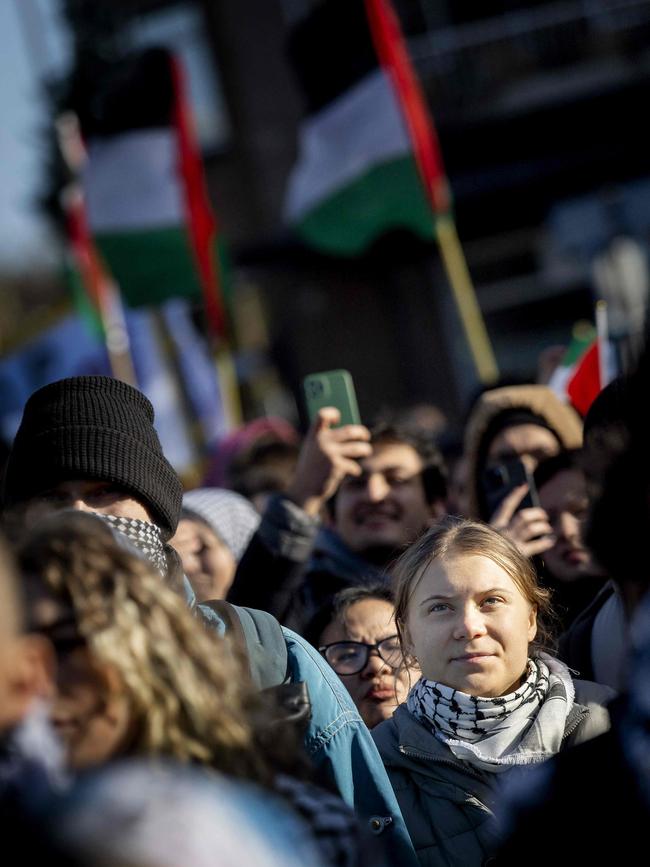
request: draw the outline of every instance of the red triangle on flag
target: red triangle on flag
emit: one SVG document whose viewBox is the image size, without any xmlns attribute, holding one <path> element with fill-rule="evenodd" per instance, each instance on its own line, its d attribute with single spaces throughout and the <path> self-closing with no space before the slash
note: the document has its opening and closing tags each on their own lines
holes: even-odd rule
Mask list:
<svg viewBox="0 0 650 867">
<path fill-rule="evenodd" d="M 599 341 L 596 339 L 582 356 L 578 362 L 571 378 L 568 382 L 566 388 L 569 399 L 578 412 L 584 417 L 592 403 L 599 393 L 601 388 Z"/>
</svg>

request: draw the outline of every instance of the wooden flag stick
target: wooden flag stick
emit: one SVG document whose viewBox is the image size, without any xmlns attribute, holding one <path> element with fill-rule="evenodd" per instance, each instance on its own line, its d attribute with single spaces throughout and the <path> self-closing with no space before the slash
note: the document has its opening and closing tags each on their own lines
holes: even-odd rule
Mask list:
<svg viewBox="0 0 650 867">
<path fill-rule="evenodd" d="M 227 423 L 229 429 L 234 429 L 243 423 L 243 414 L 239 387 L 232 352 L 226 341 L 222 340 L 216 350 L 215 359 L 216 371 Z"/>
<path fill-rule="evenodd" d="M 608 355 L 609 349 L 608 345 L 609 337 L 608 307 L 606 301 L 601 299 L 596 302 L 595 309 L 595 316 L 598 345 L 598 349 L 600 384 L 602 390 L 609 382 L 611 378 L 609 374 Z"/>
<path fill-rule="evenodd" d="M 499 373 L 495 357 L 479 305 L 453 218 L 448 214 L 437 217 L 435 233 L 446 274 L 453 294 L 472 357 L 480 380 L 487 385 L 493 384 L 498 378 Z"/>
<path fill-rule="evenodd" d="M 451 200 L 437 134 L 422 88 L 412 65 L 397 15 L 390 0 L 365 0 L 366 14 L 379 62 L 389 77 L 410 138 L 414 157 L 435 222 L 435 232 L 444 266 L 478 375 L 482 382 L 488 386 L 498 379 L 498 369 L 451 212 Z"/>
</svg>

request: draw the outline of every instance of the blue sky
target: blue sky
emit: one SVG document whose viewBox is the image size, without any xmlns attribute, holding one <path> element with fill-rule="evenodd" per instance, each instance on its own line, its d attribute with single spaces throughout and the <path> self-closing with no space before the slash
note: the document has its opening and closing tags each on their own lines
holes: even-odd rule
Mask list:
<svg viewBox="0 0 650 867">
<path fill-rule="evenodd" d="M 45 114 L 38 88 L 39 75 L 63 68 L 65 61 L 65 38 L 56 18 L 57 0 L 0 0 L 0 103 L 3 118 L 0 130 L 0 269 L 20 269 L 51 261 L 55 248 L 44 221 L 37 212 L 34 203 L 41 176 L 42 145 L 41 140 Z M 37 25 L 36 39 L 27 40 L 19 3 Z"/>
<path fill-rule="evenodd" d="M 47 121 L 44 104 L 39 93 L 39 82 L 44 76 L 64 73 L 69 55 L 67 35 L 58 18 L 59 0 L 0 0 L 0 103 L 3 121 L 0 128 L 0 270 L 28 267 L 52 261 L 57 249 L 34 203 L 42 177 L 43 129 Z M 201 142 L 206 147 L 218 147 L 228 140 L 229 123 L 218 80 L 202 30 L 201 15 L 190 5 L 186 10 L 174 10 L 148 16 L 148 22 L 140 28 L 139 39 L 141 43 L 157 43 L 173 46 L 185 64 Z"/>
</svg>

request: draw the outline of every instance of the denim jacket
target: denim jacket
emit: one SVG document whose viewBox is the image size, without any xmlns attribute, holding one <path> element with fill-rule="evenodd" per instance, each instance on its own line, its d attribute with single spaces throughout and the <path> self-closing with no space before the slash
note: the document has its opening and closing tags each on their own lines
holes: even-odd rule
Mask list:
<svg viewBox="0 0 650 867">
<path fill-rule="evenodd" d="M 368 729 L 362 720 L 349 694 L 338 677 L 317 651 L 297 634 L 283 627 L 288 653 L 288 681 L 307 683 L 311 705 L 311 716 L 305 736 L 306 750 L 315 767 L 335 788 L 346 803 L 353 808 L 362 821 L 367 821 L 372 833 L 380 835 L 389 855 L 390 861 L 403 867 L 415 867 L 417 860 L 402 815 L 382 761 Z M 212 609 L 201 609 L 207 618 L 222 635 L 223 626 Z"/>
</svg>

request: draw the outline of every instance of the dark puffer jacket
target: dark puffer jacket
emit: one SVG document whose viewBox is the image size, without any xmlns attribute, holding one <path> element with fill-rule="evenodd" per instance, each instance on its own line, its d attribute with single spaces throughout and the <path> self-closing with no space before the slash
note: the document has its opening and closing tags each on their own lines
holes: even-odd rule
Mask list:
<svg viewBox="0 0 650 867">
<path fill-rule="evenodd" d="M 432 735 L 407 709 L 406 705 L 400 705 L 392 718 L 373 729 L 372 734 L 386 767 L 411 838 L 422 867 L 480 867 L 497 852 L 500 841 L 500 833 L 495 817 L 499 803 L 501 787 L 509 771 L 497 774 L 475 768 L 456 758 L 448 747 Z M 609 729 L 609 715 L 604 705 L 614 697 L 613 691 L 606 687 L 583 681 L 575 681 L 576 700 L 566 722 L 564 748 L 595 738 Z"/>
</svg>

